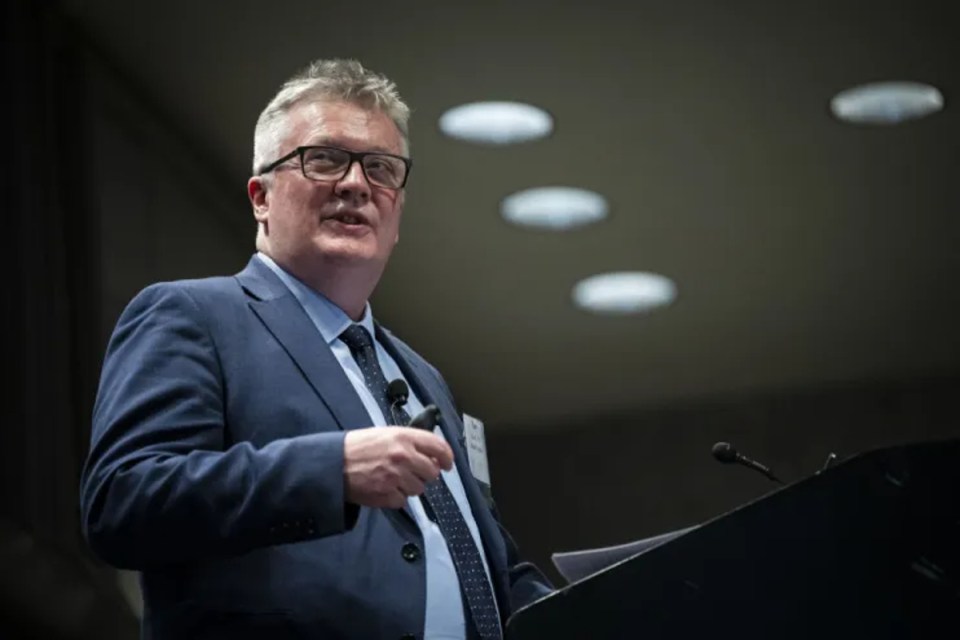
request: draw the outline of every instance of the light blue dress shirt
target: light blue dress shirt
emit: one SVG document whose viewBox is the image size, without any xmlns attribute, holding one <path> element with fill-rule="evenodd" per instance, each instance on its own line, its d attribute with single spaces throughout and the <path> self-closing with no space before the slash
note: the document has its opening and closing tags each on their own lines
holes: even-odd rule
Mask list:
<svg viewBox="0 0 960 640">
<path fill-rule="evenodd" d="M 423 538 L 427 585 L 424 640 L 463 640 L 465 636 L 465 621 L 458 577 L 445 540 L 437 524 L 428 518 L 419 497 L 410 497 L 407 501 L 407 509 L 417 523 Z M 370 416 L 374 425 L 383 426 L 388 424 L 378 404 L 367 387 L 359 367 L 346 344 L 338 336 L 353 322 L 343 310 L 282 269 L 267 255 L 258 252 L 257 257 L 278 276 L 297 299 L 332 351 Z M 483 560 L 488 579 L 490 574 L 478 529 L 455 464 L 451 470 L 442 472 L 443 478 L 461 510 Z M 406 379 L 398 365 L 380 343 L 375 340 L 376 354 L 387 380 Z M 423 405 L 411 387 L 406 410 L 412 416 L 423 410 Z M 374 325 L 370 304 L 366 305 L 363 317 L 358 323 L 365 327 L 375 339 Z M 439 426 L 435 432 L 443 436 Z"/>
</svg>

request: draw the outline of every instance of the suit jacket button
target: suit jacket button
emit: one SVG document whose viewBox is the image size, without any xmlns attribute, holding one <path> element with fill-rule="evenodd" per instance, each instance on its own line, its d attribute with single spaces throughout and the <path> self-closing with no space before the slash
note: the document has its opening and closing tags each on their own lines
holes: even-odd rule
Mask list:
<svg viewBox="0 0 960 640">
<path fill-rule="evenodd" d="M 407 543 L 402 546 L 401 554 L 404 559 L 409 562 L 415 562 L 422 556 L 420 549 L 414 543 Z"/>
</svg>

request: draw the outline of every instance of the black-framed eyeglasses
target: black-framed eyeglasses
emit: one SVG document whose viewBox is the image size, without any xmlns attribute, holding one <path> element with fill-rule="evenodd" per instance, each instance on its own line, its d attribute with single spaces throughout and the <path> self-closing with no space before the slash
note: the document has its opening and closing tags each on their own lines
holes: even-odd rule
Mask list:
<svg viewBox="0 0 960 640">
<path fill-rule="evenodd" d="M 371 184 L 391 189 L 400 189 L 405 186 L 412 166 L 412 160 L 401 156 L 377 152 L 355 152 L 335 147 L 325 146 L 300 146 L 273 162 L 261 168 L 256 175 L 262 175 L 271 171 L 293 158 L 299 156 L 303 176 L 311 180 L 335 182 L 341 180 L 349 171 L 354 162 L 359 162 L 365 177 Z"/>
</svg>

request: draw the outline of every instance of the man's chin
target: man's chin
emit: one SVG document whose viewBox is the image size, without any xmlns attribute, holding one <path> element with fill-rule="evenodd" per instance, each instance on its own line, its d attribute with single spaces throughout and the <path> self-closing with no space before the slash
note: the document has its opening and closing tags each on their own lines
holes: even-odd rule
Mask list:
<svg viewBox="0 0 960 640">
<path fill-rule="evenodd" d="M 324 243 L 319 247 L 322 258 L 325 263 L 343 266 L 353 266 L 374 265 L 382 261 L 378 256 L 376 250 L 365 243 L 347 242 L 337 242 L 335 243 Z"/>
</svg>

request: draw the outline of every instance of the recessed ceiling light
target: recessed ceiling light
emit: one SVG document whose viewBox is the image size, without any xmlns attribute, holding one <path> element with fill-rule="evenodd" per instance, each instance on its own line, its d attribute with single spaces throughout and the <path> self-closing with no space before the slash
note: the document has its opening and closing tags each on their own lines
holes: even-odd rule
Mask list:
<svg viewBox="0 0 960 640">
<path fill-rule="evenodd" d="M 572 296 L 575 303 L 581 308 L 598 313 L 622 315 L 645 312 L 671 303 L 676 298 L 676 287 L 670 279 L 662 275 L 645 272 L 612 272 L 592 276 L 578 282 L 573 289 Z"/>
<path fill-rule="evenodd" d="M 553 118 L 544 110 L 526 103 L 498 101 L 467 103 L 450 109 L 440 117 L 439 124 L 441 131 L 451 137 L 475 143 L 499 145 L 519 143 L 546 137 L 553 131 Z"/>
<path fill-rule="evenodd" d="M 924 117 L 942 109 L 945 102 L 940 91 L 933 86 L 912 82 L 878 82 L 859 86 L 840 92 L 831 100 L 830 107 L 832 113 L 840 120 L 857 124 L 889 125 Z"/>
<path fill-rule="evenodd" d="M 596 222 L 606 217 L 608 213 L 608 206 L 604 197 L 594 192 L 582 189 L 569 187 L 540 187 L 523 190 L 506 197 L 501 203 L 501 214 L 507 221 L 517 225 L 562 231 Z"/>
</svg>

